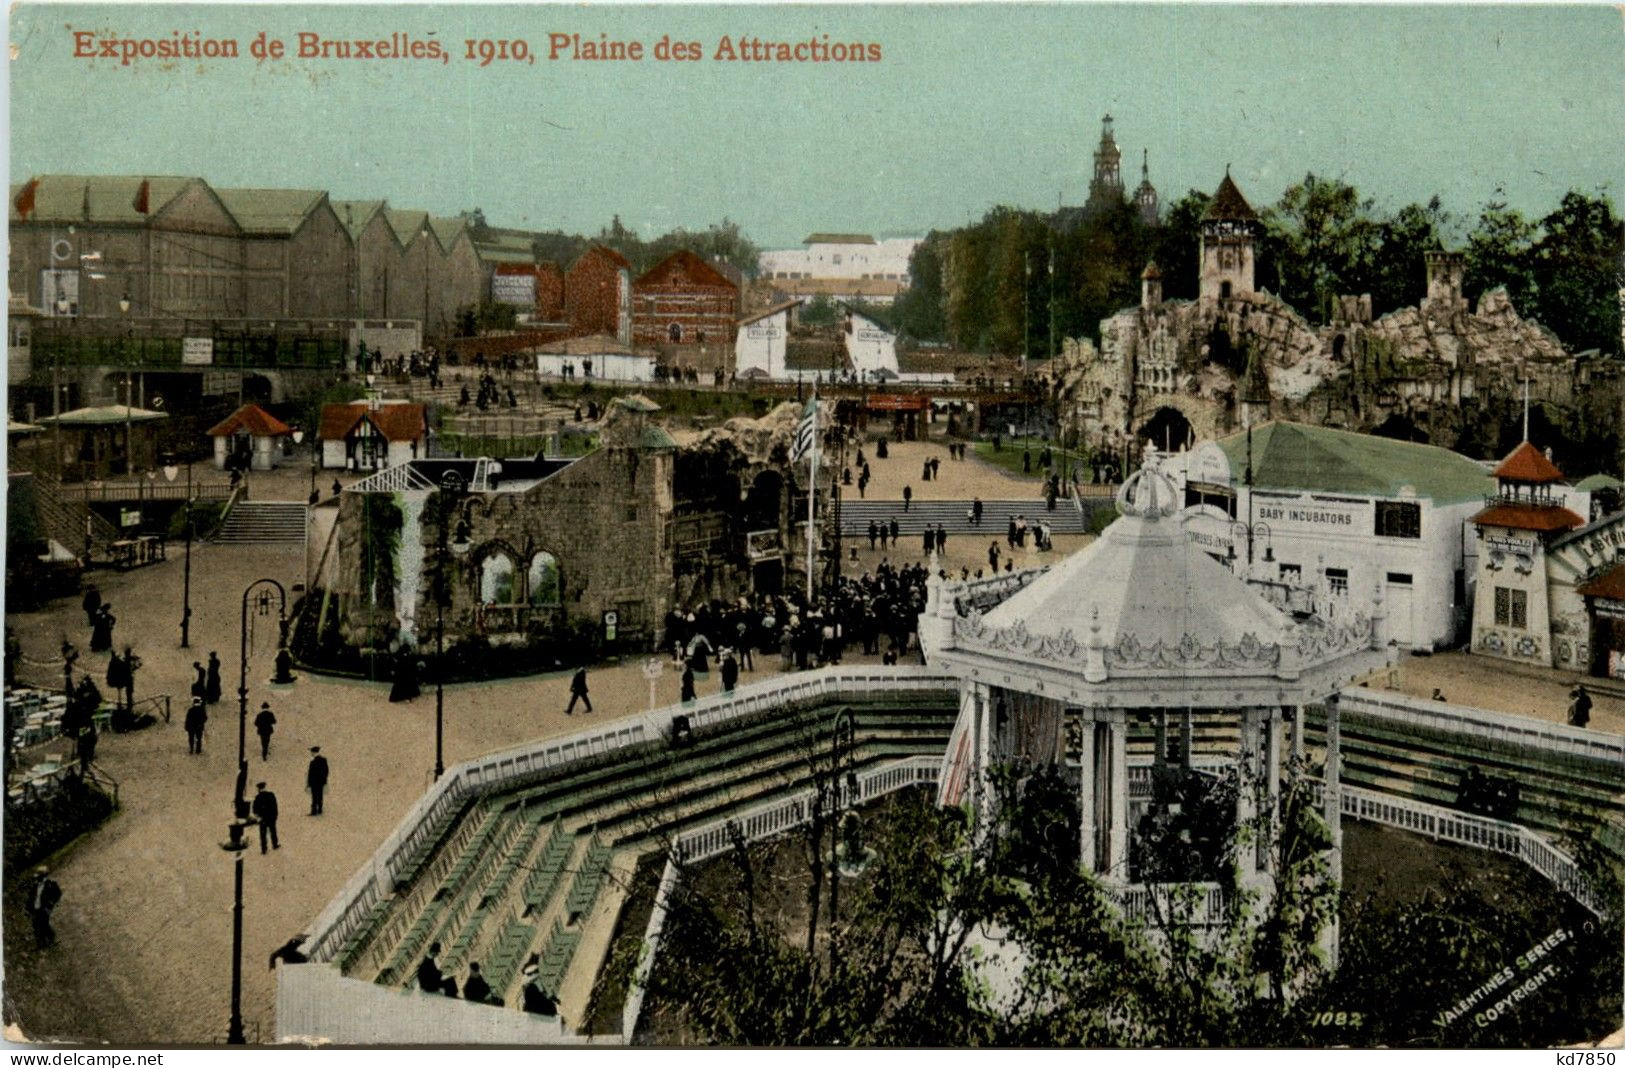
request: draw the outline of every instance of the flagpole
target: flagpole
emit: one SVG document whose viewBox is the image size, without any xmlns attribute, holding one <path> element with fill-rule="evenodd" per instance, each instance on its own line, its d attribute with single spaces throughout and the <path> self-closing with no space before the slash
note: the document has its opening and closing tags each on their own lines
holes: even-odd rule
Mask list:
<svg viewBox="0 0 1625 1068">
<path fill-rule="evenodd" d="M 811 414 L 812 426 L 811 457 L 809 476 L 807 541 L 806 551 L 807 561 L 807 597 L 809 610 L 813 604 L 815 575 L 814 560 L 815 511 L 818 460 L 817 394 L 815 386 L 811 400 L 812 410 Z"/>
</svg>

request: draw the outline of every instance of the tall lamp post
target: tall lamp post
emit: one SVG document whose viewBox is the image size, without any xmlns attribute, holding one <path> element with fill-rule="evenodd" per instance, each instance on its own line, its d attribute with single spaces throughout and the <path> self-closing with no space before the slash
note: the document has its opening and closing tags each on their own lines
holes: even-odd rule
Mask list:
<svg viewBox="0 0 1625 1068">
<path fill-rule="evenodd" d="M 852 708 L 844 707 L 835 714 L 831 739 L 831 773 L 830 784 L 831 810 L 831 845 L 830 864 L 831 886 L 831 926 L 830 935 L 832 956 L 836 937 L 835 924 L 839 918 L 839 846 L 841 834 L 840 814 L 856 801 L 857 779 L 853 758 L 856 745 L 856 715 Z M 846 769 L 844 784 L 842 774 L 843 758 Z"/>
<path fill-rule="evenodd" d="M 251 583 L 244 591 L 241 604 L 241 630 L 240 657 L 238 767 L 242 768 L 246 762 L 246 730 L 248 706 L 247 670 L 248 666 L 248 625 L 251 594 L 258 616 L 269 616 L 272 603 L 272 589 L 276 593 L 277 617 L 280 633 L 279 641 L 286 641 L 286 591 L 280 583 L 271 578 L 261 578 Z M 236 812 L 243 813 L 246 805 L 244 776 L 239 774 L 235 794 Z"/>
<path fill-rule="evenodd" d="M 445 668 L 444 647 L 444 610 L 450 594 L 448 579 L 448 525 L 451 513 L 455 510 L 458 498 L 465 492 L 467 483 L 460 471 L 448 468 L 439 479 L 440 499 L 438 559 L 435 587 L 436 619 L 436 647 L 435 754 L 434 777 L 437 781 L 444 771 L 443 748 L 443 705 Z M 459 520 L 454 550 L 460 554 L 468 550 L 469 534 L 466 521 Z"/>
<path fill-rule="evenodd" d="M 186 499 L 184 504 L 185 524 L 185 559 L 183 575 L 183 613 L 180 625 L 181 631 L 180 647 L 189 649 L 189 626 L 192 613 L 189 600 L 190 588 L 191 555 L 193 536 L 193 509 L 192 464 L 189 460 L 186 465 L 187 483 Z M 171 456 L 170 462 L 165 464 L 162 470 L 167 481 L 173 483 L 178 475 L 178 467 Z"/>
<path fill-rule="evenodd" d="M 228 824 L 228 841 L 221 843 L 221 848 L 234 856 L 233 944 L 230 1017 L 226 1042 L 233 1045 L 246 1045 L 241 1007 L 242 967 L 244 859 L 248 846 L 246 831 L 253 821 L 245 819 L 237 819 Z"/>
</svg>

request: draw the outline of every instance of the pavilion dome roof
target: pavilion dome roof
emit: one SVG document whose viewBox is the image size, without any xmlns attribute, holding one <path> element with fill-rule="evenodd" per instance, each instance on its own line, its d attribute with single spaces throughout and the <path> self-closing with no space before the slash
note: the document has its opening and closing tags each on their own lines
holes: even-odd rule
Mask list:
<svg viewBox="0 0 1625 1068">
<path fill-rule="evenodd" d="M 936 579 L 921 630 L 928 657 L 950 669 L 1065 700 L 1122 707 L 1229 707 L 1317 700 L 1389 660 L 1378 613 L 1364 614 L 1337 597 L 1319 598 L 1308 613 L 1294 614 L 1270 600 L 1275 587 L 1251 585 L 1188 538 L 1179 488 L 1147 458 L 1147 465 L 1126 480 L 1117 497 L 1120 516 L 1098 539 L 1052 568 L 959 585 Z"/>
<path fill-rule="evenodd" d="M 1284 645 L 1293 640 L 1294 621 L 1248 584 L 1191 542 L 1176 515 L 1181 503 L 1177 485 L 1160 471 L 1147 467 L 1130 476 L 1118 493 L 1119 518 L 1094 542 L 986 613 L 982 620 L 990 629 L 1020 625 L 1028 634 L 1059 637 L 1067 634 L 1082 646 L 1096 642 L 1128 654 L 1161 649 Z"/>
</svg>

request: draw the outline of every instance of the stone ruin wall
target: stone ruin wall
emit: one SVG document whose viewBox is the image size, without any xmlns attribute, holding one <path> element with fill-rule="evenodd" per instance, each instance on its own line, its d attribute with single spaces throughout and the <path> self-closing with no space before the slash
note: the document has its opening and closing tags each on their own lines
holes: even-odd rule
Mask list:
<svg viewBox="0 0 1625 1068">
<path fill-rule="evenodd" d="M 1086 439 L 1133 432 L 1163 406 L 1181 411 L 1201 440 L 1240 429 L 1241 370 L 1209 362 L 1208 340 L 1221 324 L 1238 352 L 1254 351 L 1264 359 L 1271 417 L 1368 431 L 1399 414 L 1441 443 L 1454 442 L 1472 411 L 1495 411 L 1521 404 L 1521 380 L 1530 378 L 1530 400 L 1616 422 L 1621 381 L 1610 367 L 1593 367 L 1571 355 L 1548 329 L 1519 317 L 1503 289 L 1486 292 L 1472 311 L 1465 300 L 1431 300 L 1372 320 L 1369 297 L 1340 297 L 1332 323 L 1317 328 L 1267 291 L 1222 300 L 1179 301 L 1121 311 L 1102 322 L 1099 348 L 1087 339 L 1068 339 L 1053 374 L 1065 419 L 1084 426 Z"/>
</svg>

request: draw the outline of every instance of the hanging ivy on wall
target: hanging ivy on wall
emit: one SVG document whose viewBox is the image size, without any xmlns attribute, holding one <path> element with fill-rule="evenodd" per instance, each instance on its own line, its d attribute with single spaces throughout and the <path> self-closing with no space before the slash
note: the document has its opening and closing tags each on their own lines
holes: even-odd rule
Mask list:
<svg viewBox="0 0 1625 1068">
<path fill-rule="evenodd" d="M 404 521 L 402 508 L 397 495 L 374 493 L 364 495 L 361 543 L 361 588 L 370 604 L 379 608 L 392 608 L 396 583 L 396 562 Z"/>
</svg>

